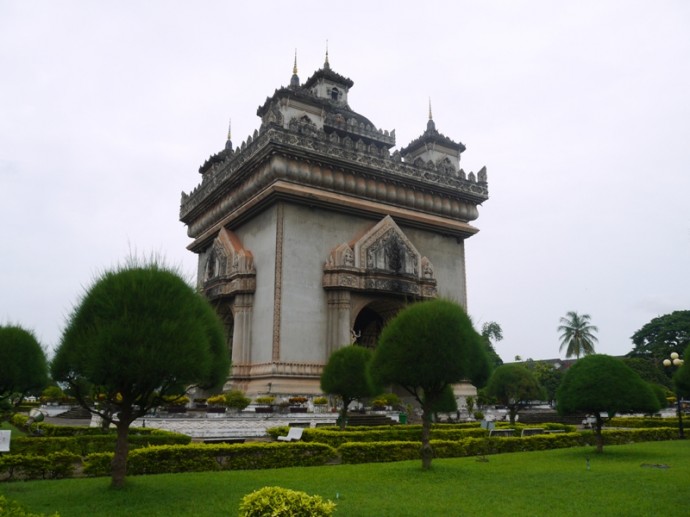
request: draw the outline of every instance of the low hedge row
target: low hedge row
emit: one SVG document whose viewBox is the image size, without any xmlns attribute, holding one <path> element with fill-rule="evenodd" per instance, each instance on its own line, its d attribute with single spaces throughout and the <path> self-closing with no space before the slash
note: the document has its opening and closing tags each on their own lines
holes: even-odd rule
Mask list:
<svg viewBox="0 0 690 517">
<path fill-rule="evenodd" d="M 325 444 L 316 442 L 224 444 L 210 445 L 205 444 L 173 445 L 141 448 L 130 451 L 128 462 L 128 473 L 132 475 L 220 470 L 266 469 L 296 466 L 314 466 L 326 464 L 339 458 L 342 463 L 388 462 L 419 459 L 420 443 L 416 441 L 406 441 L 350 442 L 341 444 L 337 449 Z M 594 431 L 564 433 L 536 435 L 522 438 L 512 437 L 467 437 L 460 439 L 431 441 L 435 457 L 446 458 L 553 449 L 595 444 Z M 45 479 L 72 476 L 81 459 L 77 454 L 64 451 L 41 456 L 13 454 L 0 457 L 0 480 L 25 479 Z M 615 445 L 646 441 L 672 440 L 678 436 L 674 428 L 658 428 L 654 429 L 603 430 L 604 445 Z M 90 453 L 84 460 L 83 473 L 90 476 L 110 475 L 112 452 Z"/>
<path fill-rule="evenodd" d="M 658 428 L 667 427 L 678 428 L 678 418 L 676 417 L 667 418 L 655 417 L 614 417 L 608 421 L 606 425 L 612 427 L 637 428 Z"/>
<path fill-rule="evenodd" d="M 131 451 L 128 458 L 128 473 L 133 475 L 201 471 L 263 469 L 300 466 L 314 466 L 323 465 L 338 458 L 336 450 L 324 444 L 316 443 L 256 443 L 243 444 L 220 444 L 216 445 L 194 444 L 183 446 L 175 446 L 153 447 Z M 109 475 L 113 453 L 100 453 L 87 456 L 84 461 L 84 474 L 93 476 Z"/>
<path fill-rule="evenodd" d="M 81 456 L 65 451 L 59 451 L 44 456 L 16 454 L 0 456 L 0 481 L 35 479 L 52 479 L 70 477 L 73 475 L 76 466 L 80 464 L 81 460 Z"/>
<path fill-rule="evenodd" d="M 13 438 L 10 445 L 12 454 L 46 455 L 61 451 L 65 451 L 82 456 L 94 453 L 115 451 L 116 434 L 101 434 L 99 435 L 83 435 L 67 437 L 21 437 Z M 185 445 L 191 443 L 191 438 L 185 435 L 163 431 L 159 431 L 143 435 L 135 434 L 130 434 L 128 440 L 131 450 L 152 446 L 171 445 Z"/>
<path fill-rule="evenodd" d="M 345 443 L 354 442 L 404 442 L 408 441 L 417 442 L 421 441 L 422 425 L 405 425 L 369 428 L 365 431 L 358 429 L 353 430 L 349 428 L 343 430 L 324 428 L 311 428 L 305 429 L 302 435 L 302 440 L 306 442 L 313 442 L 324 443 L 337 448 Z M 471 437 L 487 437 L 488 431 L 477 424 L 470 425 L 433 425 L 431 432 L 431 439 L 440 440 L 460 440 Z M 539 427 L 549 430 L 562 430 L 566 432 L 574 432 L 576 427 L 560 424 L 545 424 L 534 426 L 517 423 L 509 428 L 515 429 L 515 436 L 520 436 L 522 429 Z M 268 434 L 275 440 L 278 436 L 286 436 L 290 427 L 284 426 L 267 429 Z M 497 428 L 507 428 L 508 424 L 497 425 Z"/>
<path fill-rule="evenodd" d="M 590 445 L 595 445 L 594 431 L 577 432 L 535 435 L 521 438 L 515 437 L 467 438 L 459 440 L 431 440 L 434 456 L 440 458 L 461 457 L 516 452 L 536 451 Z M 403 441 L 401 442 L 348 442 L 338 448 L 342 463 L 364 463 L 401 461 L 420 458 L 420 443 Z M 637 442 L 671 440 L 677 438 L 677 432 L 662 428 L 660 429 L 606 430 L 602 432 L 605 445 L 617 445 Z"/>
<path fill-rule="evenodd" d="M 508 437 L 494 438 L 467 438 L 460 440 L 431 440 L 434 456 L 440 458 L 450 458 L 535 450 L 543 450 L 584 445 L 581 433 L 565 433 L 556 435 L 538 435 L 521 438 Z M 420 455 L 420 442 L 381 442 L 377 443 L 349 442 L 338 448 L 343 463 L 366 463 L 399 461 L 419 459 Z"/>
<path fill-rule="evenodd" d="M 64 437 L 88 435 L 93 436 L 101 436 L 105 434 L 101 427 L 71 426 L 54 425 L 44 422 L 32 425 L 39 428 L 43 437 Z M 144 436 L 154 434 L 167 433 L 176 435 L 177 433 L 150 428 L 130 427 L 129 435 L 140 435 Z M 14 414 L 11 419 L 11 423 L 19 429 L 23 429 L 29 417 L 25 414 Z M 110 429 L 109 433 L 115 433 L 115 429 Z"/>
</svg>

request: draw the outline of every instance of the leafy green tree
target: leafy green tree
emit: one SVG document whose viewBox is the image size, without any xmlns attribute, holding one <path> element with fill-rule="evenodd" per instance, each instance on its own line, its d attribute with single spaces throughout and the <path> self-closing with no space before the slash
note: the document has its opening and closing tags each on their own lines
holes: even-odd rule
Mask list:
<svg viewBox="0 0 690 517">
<path fill-rule="evenodd" d="M 533 372 L 521 365 L 515 364 L 507 364 L 498 367 L 493 373 L 486 387 L 486 394 L 508 408 L 510 421 L 511 425 L 514 425 L 516 417 L 520 410 L 527 406 L 530 401 L 544 398 L 544 391 Z"/>
<path fill-rule="evenodd" d="M 155 263 L 143 265 L 130 265 L 103 273 L 87 291 L 71 315 L 51 366 L 54 379 L 68 384 L 81 405 L 113 423 L 118 431 L 112 468 L 112 487 L 122 487 L 125 481 L 129 426 L 135 420 L 176 395 L 181 396 L 189 385 L 197 384 L 204 388 L 218 387 L 227 379 L 230 363 L 222 324 L 209 303 L 173 271 Z M 98 396 L 102 403 L 96 408 L 89 404 L 91 398 Z"/>
<path fill-rule="evenodd" d="M 340 428 L 344 429 L 347 422 L 347 411 L 351 402 L 360 398 L 372 396 L 380 392 L 374 384 L 369 372 L 369 364 L 372 358 L 373 352 L 369 349 L 358 345 L 352 344 L 343 347 L 335 351 L 330 357 L 323 371 L 321 378 L 321 389 L 325 393 L 339 396 L 342 400 L 342 405 L 340 417 Z"/>
<path fill-rule="evenodd" d="M 628 353 L 628 357 L 639 357 L 653 359 L 657 364 L 674 352 L 680 352 L 690 345 L 690 310 L 683 310 L 670 313 L 653 319 L 633 334 L 631 338 L 634 344 L 633 350 Z"/>
<path fill-rule="evenodd" d="M 476 332 L 463 308 L 453 302 L 439 299 L 412 304 L 403 310 L 384 327 L 374 354 L 371 371 L 375 379 L 380 385 L 397 384 L 413 396 L 422 409 L 422 447 L 421 452 L 423 469 L 430 469 L 433 451 L 429 441 L 432 416 L 435 408 L 448 386 L 467 379 L 479 387 L 485 383 L 490 373 L 490 363 L 486 353 L 482 337 Z"/>
<path fill-rule="evenodd" d="M 495 322 L 488 322 L 483 324 L 481 334 L 487 349 L 487 354 L 492 363 L 494 368 L 503 364 L 503 361 L 495 350 L 493 343 L 503 340 L 503 335 L 501 326 Z"/>
<path fill-rule="evenodd" d="M 556 392 L 562 381 L 564 373 L 561 368 L 557 368 L 552 364 L 540 361 L 534 361 L 532 369 L 539 383 L 544 389 L 544 394 L 550 405 L 552 405 L 556 398 Z"/>
<path fill-rule="evenodd" d="M 569 414 L 583 412 L 594 415 L 596 422 L 595 428 L 597 453 L 603 452 L 603 437 L 601 431 L 604 421 L 600 413 L 606 413 L 609 418 L 617 413 L 635 411 L 647 413 L 654 413 L 660 409 L 660 405 L 651 387 L 619 359 L 606 355 L 594 354 L 581 359 L 568 369 L 557 394 L 557 408 L 560 414 Z"/>
<path fill-rule="evenodd" d="M 659 384 L 671 389 L 672 383 L 671 377 L 664 372 L 659 362 L 647 357 L 624 357 L 622 359 L 625 364 L 636 372 L 645 381 L 655 384 Z"/>
<path fill-rule="evenodd" d="M 561 338 L 560 352 L 566 346 L 566 359 L 573 356 L 578 357 L 595 353 L 594 344 L 599 339 L 594 335 L 599 329 L 590 323 L 591 319 L 589 314 L 579 314 L 573 311 L 569 311 L 566 315 L 560 319 L 560 324 L 557 330 L 561 333 Z"/>
<path fill-rule="evenodd" d="M 39 393 L 48 384 L 48 372 L 46 356 L 41 346 L 32 332 L 15 325 L 0 326 L 0 416 L 0 420 L 9 417 L 23 400 L 25 396 L 33 392 Z"/>
</svg>

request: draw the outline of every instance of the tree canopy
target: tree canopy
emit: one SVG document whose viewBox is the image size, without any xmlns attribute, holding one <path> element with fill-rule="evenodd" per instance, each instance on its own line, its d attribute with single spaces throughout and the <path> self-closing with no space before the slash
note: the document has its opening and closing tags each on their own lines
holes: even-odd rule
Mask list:
<svg viewBox="0 0 690 517">
<path fill-rule="evenodd" d="M 372 374 L 379 385 L 398 384 L 418 401 L 422 410 L 422 466 L 426 469 L 430 467 L 433 452 L 429 443 L 431 418 L 436 405 L 449 385 L 468 379 L 478 386 L 482 386 L 488 378 L 490 371 L 490 364 L 481 335 L 477 333 L 463 308 L 453 302 L 441 299 L 416 303 L 404 309 L 383 328 L 372 362 Z"/>
<path fill-rule="evenodd" d="M 611 417 L 616 413 L 632 411 L 650 413 L 658 411 L 660 404 L 648 383 L 641 379 L 639 375 L 627 366 L 619 359 L 606 355 L 594 354 L 580 359 L 567 370 L 557 394 L 557 408 L 560 414 L 567 414 L 583 412 L 594 415 L 596 419 L 597 452 L 603 451 L 603 439 L 601 433 L 603 422 L 601 412 Z"/>
<path fill-rule="evenodd" d="M 0 415 L 11 414 L 15 406 L 20 403 L 24 397 L 32 392 L 39 393 L 48 384 L 48 369 L 45 354 L 41 346 L 32 332 L 16 325 L 0 326 Z"/>
<path fill-rule="evenodd" d="M 335 351 L 330 357 L 323 371 L 321 378 L 321 389 L 326 393 L 339 396 L 342 400 L 343 405 L 341 410 L 340 421 L 341 430 L 346 426 L 347 410 L 351 402 L 360 398 L 372 396 L 378 392 L 369 373 L 369 366 L 373 353 L 370 349 L 358 345 L 352 344 L 343 347 Z"/>
<path fill-rule="evenodd" d="M 487 322 L 482 325 L 481 335 L 484 340 L 487 350 L 487 354 L 494 368 L 503 364 L 503 361 L 492 344 L 503 339 L 502 327 L 496 322 L 490 321 L 492 322 Z"/>
<path fill-rule="evenodd" d="M 569 311 L 566 315 L 560 319 L 560 324 L 557 329 L 561 334 L 561 339 L 560 352 L 566 346 L 566 359 L 573 356 L 578 357 L 595 353 L 594 345 L 598 340 L 595 334 L 599 329 L 590 323 L 591 319 L 589 314 L 579 314 L 573 311 Z"/>
<path fill-rule="evenodd" d="M 645 357 L 622 357 L 623 362 L 637 373 L 644 380 L 651 383 L 661 385 L 667 388 L 671 388 L 672 385 L 671 376 L 666 373 L 662 368 L 659 361 L 654 361 L 653 359 Z"/>
<path fill-rule="evenodd" d="M 128 428 L 132 422 L 174 395 L 182 395 L 191 383 L 209 387 L 221 385 L 226 379 L 229 371 L 229 357 L 222 325 L 209 303 L 174 272 L 155 264 L 124 267 L 102 274 L 85 294 L 71 315 L 51 366 L 54 380 L 68 383 L 81 405 L 116 424 L 118 436 L 113 467 L 113 485 L 118 487 L 124 485 Z M 100 401 L 97 408 L 90 404 L 92 397 Z"/>
<path fill-rule="evenodd" d="M 631 336 L 634 346 L 628 357 L 635 357 L 651 358 L 659 362 L 668 357 L 673 352 L 682 353 L 690 344 L 690 310 L 682 310 L 654 318 Z"/>
<path fill-rule="evenodd" d="M 497 400 L 501 404 L 508 408 L 511 425 L 515 423 L 515 419 L 520 409 L 526 407 L 530 401 L 543 399 L 545 394 L 534 373 L 524 366 L 517 364 L 506 364 L 495 369 L 485 389 L 485 394 Z"/>
</svg>

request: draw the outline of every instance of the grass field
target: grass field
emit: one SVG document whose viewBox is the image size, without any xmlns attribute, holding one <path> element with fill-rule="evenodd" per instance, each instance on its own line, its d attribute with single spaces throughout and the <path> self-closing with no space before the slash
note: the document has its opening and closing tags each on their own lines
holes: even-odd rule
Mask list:
<svg viewBox="0 0 690 517">
<path fill-rule="evenodd" d="M 4 483 L 0 485 L 0 494 L 20 502 L 33 512 L 49 513 L 58 511 L 62 517 L 83 516 L 236 516 L 241 496 L 264 486 L 281 486 L 320 495 L 337 502 L 336 517 L 435 516 L 690 516 L 690 441 L 671 441 L 606 447 L 603 455 L 595 455 L 592 447 L 488 456 L 486 461 L 470 458 L 434 460 L 432 471 L 422 472 L 419 461 L 382 464 L 350 465 L 253 471 L 181 474 L 129 477 L 126 490 L 109 490 L 109 478 Z"/>
</svg>

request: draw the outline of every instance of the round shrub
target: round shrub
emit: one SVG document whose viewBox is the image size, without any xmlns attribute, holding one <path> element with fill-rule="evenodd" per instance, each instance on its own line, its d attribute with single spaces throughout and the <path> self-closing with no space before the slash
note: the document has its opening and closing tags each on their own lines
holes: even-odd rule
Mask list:
<svg viewBox="0 0 690 517">
<path fill-rule="evenodd" d="M 336 505 L 331 501 L 324 501 L 319 495 L 311 496 L 304 492 L 277 487 L 265 487 L 244 496 L 240 504 L 239 513 L 240 517 L 257 517 L 273 515 L 279 515 L 283 517 L 325 517 L 332 516 Z"/>
<path fill-rule="evenodd" d="M 226 404 L 229 408 L 233 408 L 241 411 L 247 407 L 251 403 L 251 399 L 245 396 L 244 392 L 240 390 L 231 390 L 225 394 L 225 400 Z"/>
</svg>

